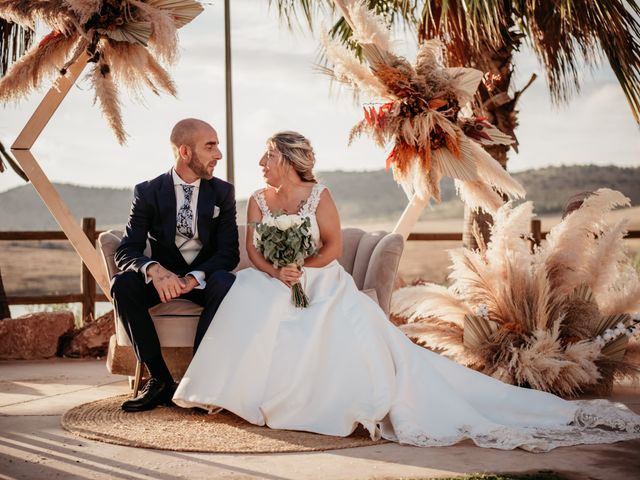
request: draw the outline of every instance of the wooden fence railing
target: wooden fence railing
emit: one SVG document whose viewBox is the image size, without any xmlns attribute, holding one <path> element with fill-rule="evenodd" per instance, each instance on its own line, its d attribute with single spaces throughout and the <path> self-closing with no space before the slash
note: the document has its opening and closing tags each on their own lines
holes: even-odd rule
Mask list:
<svg viewBox="0 0 640 480">
<path fill-rule="evenodd" d="M 51 304 L 82 303 L 82 321 L 95 318 L 95 301 L 109 301 L 104 294 L 96 292 L 96 282 L 85 265 L 81 262 L 80 293 L 47 295 L 8 295 L 4 298 L 0 298 L 0 305 L 4 302 L 9 305 L 28 305 Z M 23 241 L 68 240 L 63 231 L 0 231 L 0 241 Z M 90 242 L 95 246 L 96 239 L 101 232 L 96 230 L 96 218 L 82 218 L 82 228 Z"/>
<path fill-rule="evenodd" d="M 108 301 L 104 294 L 96 292 L 96 283 L 86 266 L 82 263 L 81 280 L 81 292 L 76 294 L 22 296 L 10 295 L 0 299 L 0 304 L 4 303 L 11 305 L 57 304 L 62 303 L 82 303 L 82 320 L 94 318 L 96 301 Z M 62 231 L 0 231 L 0 241 L 55 240 L 68 240 Z M 413 233 L 408 236 L 408 241 L 462 241 L 463 233 Z M 96 230 L 96 223 L 95 218 L 82 218 L 82 229 L 95 247 L 95 241 L 101 232 Z M 541 221 L 537 219 L 531 221 L 531 233 L 533 243 L 539 245 L 548 233 L 541 230 Z M 640 230 L 628 231 L 626 238 L 640 239 Z"/>
</svg>

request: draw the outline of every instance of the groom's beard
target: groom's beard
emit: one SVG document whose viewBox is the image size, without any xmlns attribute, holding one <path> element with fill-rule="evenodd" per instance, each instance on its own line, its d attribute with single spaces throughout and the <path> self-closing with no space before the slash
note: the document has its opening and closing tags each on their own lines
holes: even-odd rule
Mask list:
<svg viewBox="0 0 640 480">
<path fill-rule="evenodd" d="M 187 165 L 192 171 L 195 174 L 201 179 L 210 180 L 213 176 L 213 172 L 209 173 L 206 167 L 200 160 L 197 154 L 192 150 L 192 155 Z"/>
</svg>

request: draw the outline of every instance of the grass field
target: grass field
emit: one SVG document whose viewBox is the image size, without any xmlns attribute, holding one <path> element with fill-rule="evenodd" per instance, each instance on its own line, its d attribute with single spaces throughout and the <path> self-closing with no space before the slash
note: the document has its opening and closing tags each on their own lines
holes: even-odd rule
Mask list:
<svg viewBox="0 0 640 480">
<path fill-rule="evenodd" d="M 38 295 L 76 293 L 80 291 L 80 276 L 81 262 L 67 241 L 0 241 L 0 267 L 7 295 Z M 444 284 L 446 280 L 449 263 L 447 251 L 461 246 L 461 242 L 450 241 L 432 242 L 412 241 L 407 244 L 399 267 L 399 278 L 404 283 L 410 283 L 419 279 Z M 458 232 L 462 230 L 462 219 L 445 219 L 447 220 L 422 221 L 417 224 L 414 231 L 419 232 Z M 611 221 L 617 221 L 626 217 L 629 221 L 629 230 L 640 230 L 640 207 L 615 211 L 611 215 Z M 393 222 L 385 223 L 360 223 L 356 225 L 345 224 L 345 226 L 355 226 L 368 230 L 393 230 Z M 630 240 L 626 242 L 630 255 L 634 255 L 636 262 L 640 261 L 640 240 Z M 561 217 L 557 216 L 541 217 L 543 232 L 559 222 Z"/>
</svg>

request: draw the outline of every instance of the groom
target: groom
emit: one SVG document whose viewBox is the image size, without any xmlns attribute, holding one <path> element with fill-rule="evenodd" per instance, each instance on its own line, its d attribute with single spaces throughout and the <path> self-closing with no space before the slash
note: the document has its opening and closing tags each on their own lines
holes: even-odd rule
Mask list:
<svg viewBox="0 0 640 480">
<path fill-rule="evenodd" d="M 129 335 L 138 359 L 146 365 L 151 377 L 138 397 L 125 401 L 121 409 L 131 412 L 148 410 L 171 401 L 175 388 L 175 383 L 162 356 L 158 336 L 148 310 L 151 306 L 180 297 L 190 300 L 204 307 L 197 328 L 194 344 L 195 352 L 223 298 L 231 287 L 235 278 L 231 272 L 239 263 L 239 250 L 234 189 L 231 184 L 213 177 L 213 169 L 222 157 L 216 131 L 206 122 L 195 119 L 185 119 L 177 123 L 172 131 L 170 139 L 175 159 L 175 166 L 167 173 L 136 186 L 130 214 L 124 235 L 114 258 L 120 272 L 112 279 L 111 292 L 115 308 Z M 147 239 L 151 246 L 151 257 L 144 255 Z"/>
</svg>

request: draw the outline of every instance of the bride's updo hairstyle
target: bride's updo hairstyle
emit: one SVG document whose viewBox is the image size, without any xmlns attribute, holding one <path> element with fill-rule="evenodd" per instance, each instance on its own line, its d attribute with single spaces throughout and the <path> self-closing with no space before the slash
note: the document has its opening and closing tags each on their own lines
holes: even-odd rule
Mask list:
<svg viewBox="0 0 640 480">
<path fill-rule="evenodd" d="M 277 150 L 282 155 L 282 161 L 292 167 L 303 181 L 317 183 L 313 170 L 315 162 L 315 156 L 314 151 L 308 139 L 299 133 L 292 131 L 283 131 L 275 134 L 267 140 L 267 144 Z"/>
</svg>

